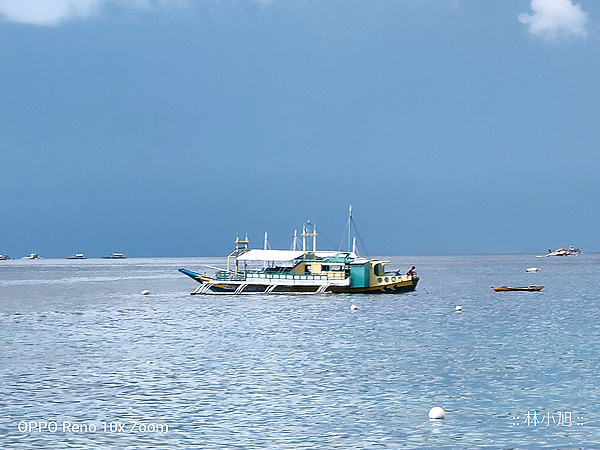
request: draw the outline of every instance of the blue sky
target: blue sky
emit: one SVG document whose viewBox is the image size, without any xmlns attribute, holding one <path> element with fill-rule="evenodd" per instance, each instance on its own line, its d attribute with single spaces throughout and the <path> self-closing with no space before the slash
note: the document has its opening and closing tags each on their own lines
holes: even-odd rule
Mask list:
<svg viewBox="0 0 600 450">
<path fill-rule="evenodd" d="M 600 251 L 600 182 L 600 2 L 588 0 L 509 0 L 498 2 L 475 0 L 178 0 L 0 0 L 0 211 L 0 252 L 19 257 L 34 251 L 46 257 L 65 257 L 77 251 L 92 257 L 121 251 L 129 256 L 195 256 L 228 254 L 236 233 L 248 234 L 254 247 L 261 247 L 263 232 L 268 231 L 272 248 L 288 248 L 293 234 L 308 218 L 318 224 L 320 248 L 338 248 L 345 227 L 348 205 L 353 204 L 355 220 L 369 254 L 536 253 L 571 243 L 585 252 Z"/>
</svg>

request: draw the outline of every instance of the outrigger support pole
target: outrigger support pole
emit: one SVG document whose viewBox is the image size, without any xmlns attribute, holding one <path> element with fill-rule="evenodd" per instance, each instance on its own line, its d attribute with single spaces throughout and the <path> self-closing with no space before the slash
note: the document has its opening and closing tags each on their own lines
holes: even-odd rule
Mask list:
<svg viewBox="0 0 600 450">
<path fill-rule="evenodd" d="M 205 283 L 202 283 L 196 290 L 191 293 L 191 295 L 205 294 L 209 293 L 208 292 L 214 284 L 215 283 L 209 282 Z"/>
<path fill-rule="evenodd" d="M 328 289 L 330 285 L 329 284 L 325 284 L 320 286 L 319 287 L 316 291 L 315 294 L 323 294 Z"/>
<path fill-rule="evenodd" d="M 235 292 L 234 291 L 234 295 L 238 295 L 241 294 L 248 285 L 247 283 L 242 283 L 244 284 L 239 285 Z"/>
</svg>

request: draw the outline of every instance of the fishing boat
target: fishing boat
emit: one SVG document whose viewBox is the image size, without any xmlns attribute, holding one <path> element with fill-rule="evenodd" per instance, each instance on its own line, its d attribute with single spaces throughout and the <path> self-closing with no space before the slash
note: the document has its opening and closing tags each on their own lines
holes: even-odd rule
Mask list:
<svg viewBox="0 0 600 450">
<path fill-rule="evenodd" d="M 398 272 L 386 272 L 386 265 L 391 261 L 365 258 L 358 256 L 356 252 L 356 239 L 351 241 L 352 220 L 352 208 L 350 207 L 348 223 L 348 251 L 318 251 L 316 243 L 317 233 L 315 225 L 308 222 L 302 228 L 302 250 L 296 250 L 296 232 L 292 250 L 270 250 L 266 241 L 263 249 L 249 249 L 247 236 L 243 239 L 236 237 L 235 250 L 227 256 L 227 269 L 216 268 L 215 276 L 209 277 L 183 268 L 178 270 L 201 284 L 191 295 L 197 294 L 304 293 L 322 294 L 327 293 L 400 293 L 414 291 L 419 280 L 418 275 L 411 270 L 412 275 L 403 275 Z M 252 267 L 261 263 L 260 267 Z"/>
<path fill-rule="evenodd" d="M 25 256 L 20 259 L 24 260 L 31 260 L 38 259 L 41 257 L 36 253 L 31 253 L 27 256 Z"/>
<path fill-rule="evenodd" d="M 126 259 L 126 257 L 121 253 L 114 253 L 114 252 L 110 254 L 112 255 L 101 257 L 104 259 Z"/>
<path fill-rule="evenodd" d="M 570 247 L 567 249 L 563 247 L 558 248 L 555 250 L 548 250 L 548 253 L 544 255 L 538 255 L 538 257 L 560 256 L 578 255 L 581 253 L 579 249 L 572 246 L 568 246 Z"/>
<path fill-rule="evenodd" d="M 79 260 L 82 259 L 86 259 L 82 253 L 76 253 L 71 255 L 66 259 L 75 259 Z"/>
<path fill-rule="evenodd" d="M 521 287 L 497 286 L 491 286 L 494 291 L 540 291 L 545 287 L 543 286 L 539 286 L 529 285 L 531 286 Z"/>
<path fill-rule="evenodd" d="M 10 256 L 2 254 L 0 254 L 0 260 L 12 260 L 12 258 Z"/>
</svg>

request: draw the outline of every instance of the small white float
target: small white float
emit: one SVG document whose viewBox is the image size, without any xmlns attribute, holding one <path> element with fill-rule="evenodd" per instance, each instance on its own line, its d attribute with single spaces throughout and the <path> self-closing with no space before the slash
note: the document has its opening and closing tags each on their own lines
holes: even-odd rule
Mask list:
<svg viewBox="0 0 600 450">
<path fill-rule="evenodd" d="M 527 272 L 537 272 L 539 269 L 535 267 L 529 267 L 531 268 L 527 268 L 526 271 Z"/>
<path fill-rule="evenodd" d="M 440 407 L 434 407 L 429 410 L 429 418 L 430 420 L 434 420 L 445 419 L 445 411 Z"/>
</svg>

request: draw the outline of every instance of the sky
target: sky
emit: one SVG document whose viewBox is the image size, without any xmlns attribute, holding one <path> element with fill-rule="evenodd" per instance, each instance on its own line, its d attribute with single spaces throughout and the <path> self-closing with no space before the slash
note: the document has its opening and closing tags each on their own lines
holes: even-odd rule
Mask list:
<svg viewBox="0 0 600 450">
<path fill-rule="evenodd" d="M 309 220 L 317 224 L 319 249 L 339 249 L 350 205 L 366 254 L 377 255 L 501 253 L 545 253 L 548 249 L 572 245 L 584 252 L 600 252 L 600 2 L 593 0 L 505 0 L 500 2 L 465 0 L 0 0 L 0 253 L 17 258 L 34 251 L 47 258 L 61 258 L 77 252 L 93 258 L 119 251 L 130 257 L 227 255 L 237 234 L 248 235 L 252 247 L 261 249 L 267 231 L 271 248 L 289 248 L 293 232 Z"/>
</svg>

